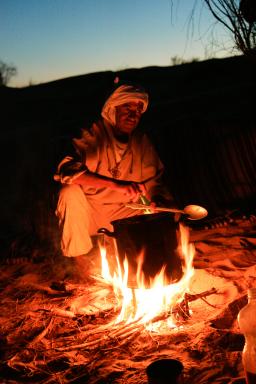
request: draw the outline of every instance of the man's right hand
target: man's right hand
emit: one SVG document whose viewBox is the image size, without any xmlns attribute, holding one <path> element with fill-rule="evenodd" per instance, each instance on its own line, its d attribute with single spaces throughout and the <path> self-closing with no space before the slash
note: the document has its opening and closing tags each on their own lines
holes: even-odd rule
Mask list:
<svg viewBox="0 0 256 384">
<path fill-rule="evenodd" d="M 115 180 L 116 187 L 114 189 L 124 195 L 129 197 L 131 201 L 135 202 L 139 200 L 140 195 L 144 195 L 146 192 L 146 190 L 144 184 L 135 182 L 123 181 L 119 180 Z"/>
</svg>

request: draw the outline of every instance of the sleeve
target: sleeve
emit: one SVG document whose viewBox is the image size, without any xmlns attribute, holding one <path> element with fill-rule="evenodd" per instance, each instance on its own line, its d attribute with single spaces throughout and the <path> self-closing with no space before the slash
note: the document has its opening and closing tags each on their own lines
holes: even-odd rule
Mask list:
<svg viewBox="0 0 256 384">
<path fill-rule="evenodd" d="M 54 180 L 59 182 L 63 184 L 72 184 L 74 179 L 78 177 L 87 171 L 87 167 L 80 161 L 71 156 L 66 156 L 59 164 L 57 168 L 57 172 L 54 175 Z"/>
<path fill-rule="evenodd" d="M 153 145 L 147 136 L 144 136 L 143 141 L 143 147 L 142 170 L 142 175 L 149 199 L 158 205 L 162 205 L 175 206 L 173 197 L 170 192 L 166 186 L 163 182 L 162 178 L 164 171 L 164 167 Z"/>
<path fill-rule="evenodd" d="M 72 155 L 67 156 L 58 164 L 57 171 L 54 176 L 54 180 L 59 182 L 63 184 L 72 184 L 74 180 L 82 174 L 89 170 L 94 172 L 97 167 L 98 159 L 98 154 L 99 144 L 97 135 L 95 132 L 96 125 L 93 125 L 91 130 L 86 129 L 82 129 L 82 133 L 80 138 L 74 138 L 72 141 L 73 147 L 73 151 Z"/>
</svg>

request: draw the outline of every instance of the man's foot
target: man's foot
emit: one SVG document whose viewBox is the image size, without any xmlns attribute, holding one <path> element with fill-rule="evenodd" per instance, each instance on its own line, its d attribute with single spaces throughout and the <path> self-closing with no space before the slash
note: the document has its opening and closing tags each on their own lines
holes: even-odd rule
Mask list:
<svg viewBox="0 0 256 384">
<path fill-rule="evenodd" d="M 82 255 L 74 257 L 75 265 L 76 265 L 76 269 L 78 273 L 81 277 L 87 277 L 93 275 L 98 274 L 102 271 L 101 270 L 100 251 L 99 248 L 93 248 L 90 252 L 84 255 Z"/>
</svg>

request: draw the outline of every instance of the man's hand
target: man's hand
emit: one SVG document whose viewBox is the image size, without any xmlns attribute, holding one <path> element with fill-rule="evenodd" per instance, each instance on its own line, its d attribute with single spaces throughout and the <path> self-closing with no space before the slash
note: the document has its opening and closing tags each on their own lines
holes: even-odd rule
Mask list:
<svg viewBox="0 0 256 384">
<path fill-rule="evenodd" d="M 146 192 L 146 190 L 144 184 L 140 183 L 126 181 L 116 180 L 115 182 L 116 186 L 114 189 L 123 194 L 129 197 L 131 201 L 135 202 L 139 199 L 140 195 L 144 195 Z"/>
</svg>

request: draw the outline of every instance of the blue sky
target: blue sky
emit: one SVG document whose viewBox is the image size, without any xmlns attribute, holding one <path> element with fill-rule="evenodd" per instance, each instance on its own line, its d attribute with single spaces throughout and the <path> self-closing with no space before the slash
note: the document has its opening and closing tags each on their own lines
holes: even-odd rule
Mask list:
<svg viewBox="0 0 256 384">
<path fill-rule="evenodd" d="M 137 68 L 154 65 L 165 66 L 171 65 L 171 58 L 177 56 L 187 59 L 194 57 L 203 59 L 212 54 L 217 57 L 224 54 L 215 47 L 212 52 L 209 42 L 215 20 L 203 4 L 203 0 L 0 0 L 0 59 L 8 64 L 14 64 L 18 70 L 18 74 L 11 81 L 10 86 L 22 86 L 30 83 L 35 84 L 76 75 L 107 70 L 118 70 L 128 68 Z M 191 12 L 196 2 L 194 23 L 189 23 Z M 219 33 L 218 38 L 226 33 L 215 27 L 214 34 Z"/>
</svg>

